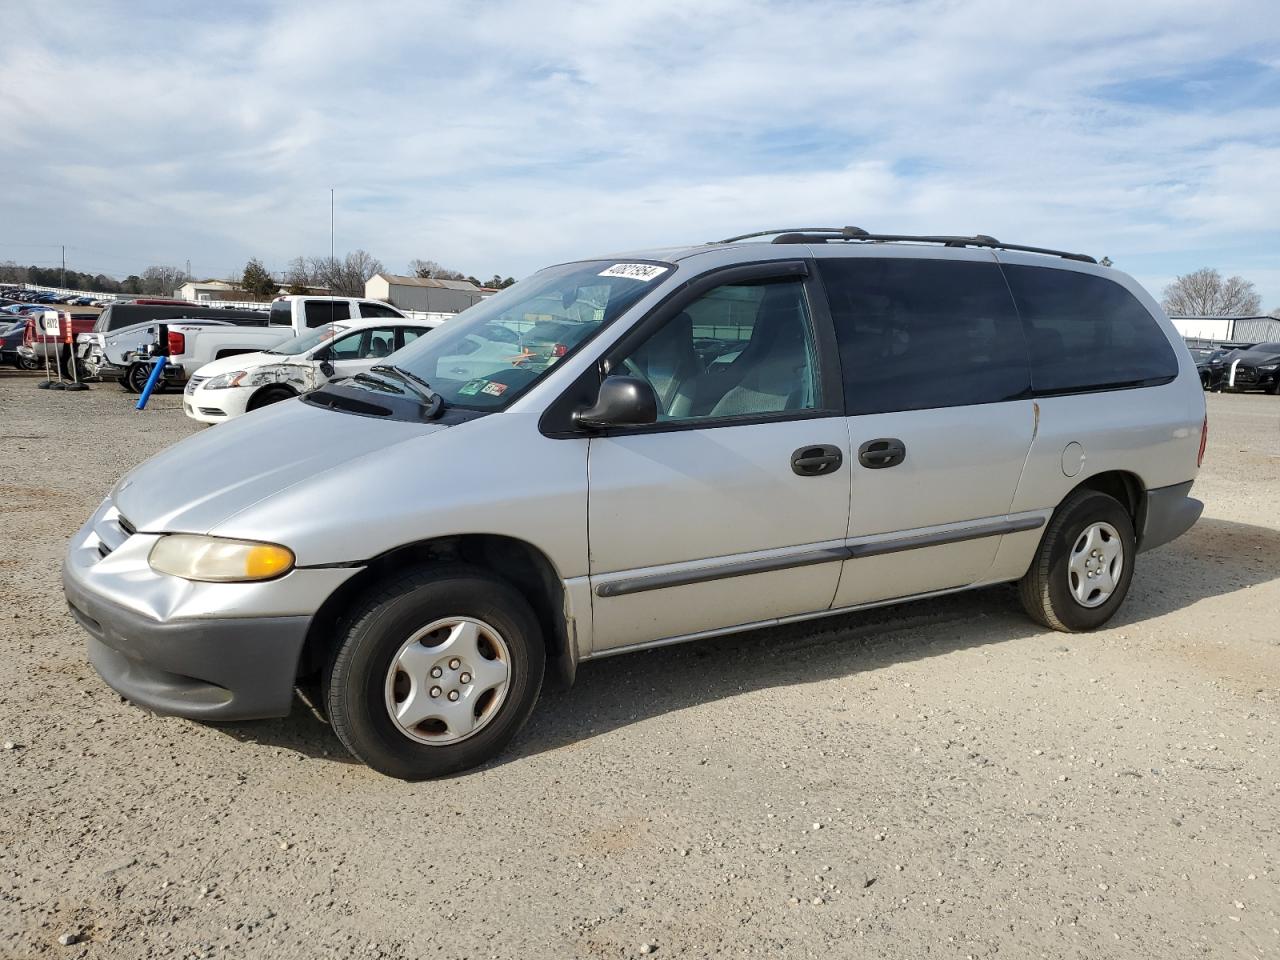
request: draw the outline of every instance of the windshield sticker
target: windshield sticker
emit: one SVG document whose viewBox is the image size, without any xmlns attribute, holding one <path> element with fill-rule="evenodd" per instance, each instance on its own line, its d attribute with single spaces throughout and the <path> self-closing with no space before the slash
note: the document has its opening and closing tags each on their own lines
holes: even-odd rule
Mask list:
<svg viewBox="0 0 1280 960">
<path fill-rule="evenodd" d="M 484 394 L 499 397 L 508 390 L 508 385 L 504 383 L 493 381 L 489 381 L 481 388 L 480 392 Z"/>
<path fill-rule="evenodd" d="M 459 395 L 468 396 L 472 396 L 478 394 L 488 381 L 481 379 L 476 379 L 468 382 L 458 390 Z"/>
<path fill-rule="evenodd" d="M 639 280 L 646 283 L 667 272 L 668 267 L 644 263 L 618 263 L 599 273 L 598 276 L 605 277 L 619 277 Z"/>
</svg>

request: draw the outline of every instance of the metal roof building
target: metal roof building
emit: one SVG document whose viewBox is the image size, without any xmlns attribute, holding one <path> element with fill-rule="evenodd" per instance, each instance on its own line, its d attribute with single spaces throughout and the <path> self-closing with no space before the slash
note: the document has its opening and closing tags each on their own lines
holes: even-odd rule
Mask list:
<svg viewBox="0 0 1280 960">
<path fill-rule="evenodd" d="M 365 293 L 366 298 L 385 301 L 403 310 L 419 311 L 433 313 L 458 313 L 491 293 L 465 280 L 444 280 L 384 274 L 376 274 L 366 282 Z"/>
<path fill-rule="evenodd" d="M 1170 317 L 1171 322 L 1183 337 L 1215 342 L 1222 341 L 1238 341 L 1269 342 L 1280 341 L 1280 319 L 1268 316 L 1232 317 L 1199 316 L 1195 317 Z"/>
</svg>

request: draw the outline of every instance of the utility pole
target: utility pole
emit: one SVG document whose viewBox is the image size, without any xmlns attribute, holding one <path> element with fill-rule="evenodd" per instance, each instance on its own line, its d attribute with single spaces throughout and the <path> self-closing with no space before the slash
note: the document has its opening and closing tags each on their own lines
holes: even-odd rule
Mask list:
<svg viewBox="0 0 1280 960">
<path fill-rule="evenodd" d="M 61 277 L 60 286 L 65 289 L 65 245 L 61 245 L 61 252 L 62 253 L 61 260 L 62 260 L 61 267 Z"/>
<path fill-rule="evenodd" d="M 189 284 L 192 281 L 191 272 L 190 260 L 189 257 L 186 261 L 186 279 Z"/>
</svg>

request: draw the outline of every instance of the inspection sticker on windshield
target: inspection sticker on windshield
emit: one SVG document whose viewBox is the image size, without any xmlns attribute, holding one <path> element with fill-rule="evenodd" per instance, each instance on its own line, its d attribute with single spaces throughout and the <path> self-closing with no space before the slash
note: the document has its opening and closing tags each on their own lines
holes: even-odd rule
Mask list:
<svg viewBox="0 0 1280 960">
<path fill-rule="evenodd" d="M 599 273 L 600 277 L 618 277 L 634 279 L 644 282 L 651 281 L 667 271 L 668 267 L 644 263 L 618 263 Z"/>
</svg>

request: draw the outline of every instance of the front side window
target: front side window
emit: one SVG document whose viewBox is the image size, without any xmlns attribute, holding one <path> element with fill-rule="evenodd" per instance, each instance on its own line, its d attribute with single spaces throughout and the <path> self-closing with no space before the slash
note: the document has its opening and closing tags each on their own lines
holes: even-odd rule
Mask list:
<svg viewBox="0 0 1280 960">
<path fill-rule="evenodd" d="M 1036 393 L 1058 393 L 1159 383 L 1175 378 L 1178 361 L 1166 336 L 1146 308 L 1125 288 L 1104 277 L 1058 268 L 1008 265 L 1004 269 L 1026 332 Z"/>
<path fill-rule="evenodd" d="M 337 361 L 376 359 L 385 357 L 395 351 L 395 329 L 390 327 L 366 329 L 357 331 L 335 340 L 328 353 L 329 360 Z"/>
<path fill-rule="evenodd" d="M 418 338 L 395 355 L 394 365 L 430 385 L 448 404 L 475 410 L 492 410 L 505 406 L 528 389 L 543 375 L 669 277 L 674 269 L 669 263 L 592 261 L 550 267 L 476 304 L 428 336 Z M 380 390 L 410 393 L 388 375 Z"/>
<path fill-rule="evenodd" d="M 819 260 L 819 271 L 826 288 L 840 350 L 847 413 L 855 415 L 990 403 L 1028 396 L 1030 380 L 1026 346 L 1018 318 L 999 267 L 994 262 L 879 258 Z"/>
<path fill-rule="evenodd" d="M 647 380 L 657 396 L 660 422 L 747 416 L 815 409 L 818 395 L 817 363 L 810 317 L 802 280 L 722 285 L 687 305 L 609 371 Z"/>
</svg>

